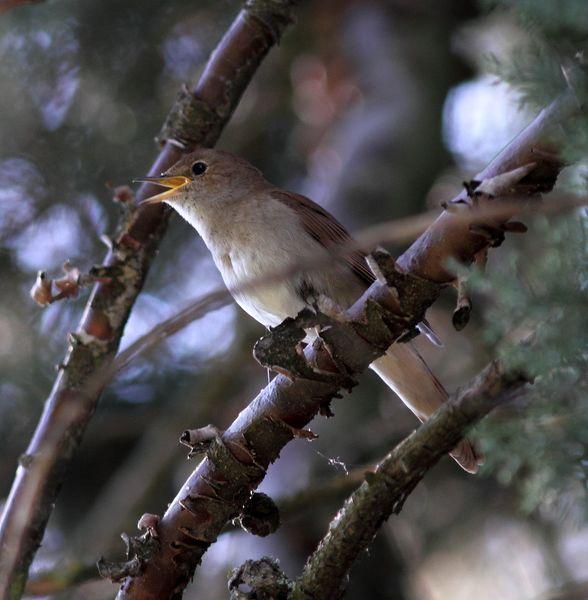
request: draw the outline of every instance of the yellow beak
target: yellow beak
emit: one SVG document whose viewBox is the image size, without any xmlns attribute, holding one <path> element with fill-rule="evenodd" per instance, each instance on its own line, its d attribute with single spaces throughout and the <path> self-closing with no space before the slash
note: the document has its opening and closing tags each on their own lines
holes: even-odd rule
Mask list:
<svg viewBox="0 0 588 600">
<path fill-rule="evenodd" d="M 167 190 L 144 200 L 140 202 L 141 205 L 148 204 L 154 204 L 162 202 L 171 197 L 180 189 L 192 181 L 190 178 L 182 176 L 163 176 L 159 177 L 146 177 L 134 180 L 134 182 L 150 183 L 168 188 Z"/>
</svg>

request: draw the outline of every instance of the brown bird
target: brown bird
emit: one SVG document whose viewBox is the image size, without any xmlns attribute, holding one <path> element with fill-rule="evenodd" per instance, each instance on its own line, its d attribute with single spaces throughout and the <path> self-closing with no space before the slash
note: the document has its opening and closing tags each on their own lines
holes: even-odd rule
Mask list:
<svg viewBox="0 0 588 600">
<path fill-rule="evenodd" d="M 169 189 L 148 199 L 147 203 L 166 202 L 197 230 L 209 249 L 226 285 L 231 290 L 236 301 L 246 312 L 266 327 L 275 326 L 288 317 L 293 317 L 319 297 L 328 298 L 338 307 L 348 308 L 375 279 L 360 250 L 333 258 L 332 247 L 352 240 L 345 228 L 323 208 L 304 196 L 278 188 L 266 181 L 261 172 L 243 159 L 225 151 L 198 149 L 184 157 L 160 177 L 141 178 Z M 447 399 L 447 393 L 411 343 L 392 344 L 384 356 L 370 366 L 414 413 L 423 422 Z M 279 282 L 275 280 L 242 290 L 244 283 L 259 278 L 269 278 L 297 263 L 312 264 L 313 260 L 329 266 L 309 272 L 294 274 Z M 474 474 L 481 459 L 469 440 L 462 440 L 450 455 L 467 471 Z"/>
</svg>

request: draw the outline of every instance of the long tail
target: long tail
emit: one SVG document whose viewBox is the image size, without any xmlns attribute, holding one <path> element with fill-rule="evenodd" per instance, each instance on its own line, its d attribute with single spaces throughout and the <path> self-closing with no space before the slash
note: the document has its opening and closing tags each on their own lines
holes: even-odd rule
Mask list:
<svg viewBox="0 0 588 600">
<path fill-rule="evenodd" d="M 439 406 L 447 400 L 448 395 L 442 384 L 438 381 L 416 349 L 410 343 L 392 344 L 384 356 L 372 363 L 371 367 L 421 421 L 425 421 Z M 450 455 L 466 471 L 470 473 L 476 473 L 483 459 L 469 440 L 463 438 Z"/>
</svg>

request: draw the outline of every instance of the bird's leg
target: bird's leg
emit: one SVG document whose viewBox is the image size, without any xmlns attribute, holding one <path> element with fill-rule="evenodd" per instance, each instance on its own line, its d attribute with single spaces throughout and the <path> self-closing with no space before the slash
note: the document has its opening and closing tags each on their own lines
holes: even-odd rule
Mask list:
<svg viewBox="0 0 588 600">
<path fill-rule="evenodd" d="M 271 380 L 271 369 L 268 367 L 264 367 L 266 368 L 267 380 L 268 385 L 270 384 Z M 268 325 L 266 328 L 268 335 L 271 331 L 271 329 Z"/>
<path fill-rule="evenodd" d="M 321 313 L 329 317 L 333 320 L 339 322 L 347 322 L 350 320 L 344 308 L 342 307 L 331 298 L 323 294 L 319 294 L 314 307 L 316 311 Z"/>
<path fill-rule="evenodd" d="M 297 291 L 304 303 L 318 315 L 324 315 L 338 322 L 344 322 L 349 321 L 344 309 L 330 297 L 318 291 L 308 282 L 303 280 L 299 286 Z M 317 335 L 320 333 L 320 324 L 316 324 L 315 328 Z"/>
</svg>

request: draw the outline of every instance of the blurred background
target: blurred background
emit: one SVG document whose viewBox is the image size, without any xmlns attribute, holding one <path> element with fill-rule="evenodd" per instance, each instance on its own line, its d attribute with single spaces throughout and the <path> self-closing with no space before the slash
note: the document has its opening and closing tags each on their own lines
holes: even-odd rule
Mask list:
<svg viewBox="0 0 588 600">
<path fill-rule="evenodd" d="M 303 5 L 296 23 L 258 71 L 218 146 L 244 155 L 278 185 L 305 194 L 329 209 L 352 231 L 380 222 L 421 212 L 449 199 L 535 115 L 538 107 L 565 86 L 565 64 L 584 64 L 588 16 L 584 1 L 324 0 Z M 101 261 L 106 250 L 99 238 L 114 231 L 121 209 L 112 200 L 113 188 L 145 174 L 158 149 L 153 141 L 181 83 L 197 79 L 209 54 L 239 9 L 238 1 L 49 0 L 0 14 L 0 499 L 7 496 L 18 460 L 34 428 L 64 352 L 67 333 L 76 327 L 87 295 L 41 309 L 30 300 L 29 291 L 39 269 L 57 277 L 66 258 L 84 271 Z M 353 571 L 347 594 L 348 599 L 493 600 L 588 598 L 588 528 L 586 524 L 587 415 L 586 402 L 586 217 L 581 212 L 567 219 L 538 217 L 529 223 L 531 231 L 491 253 L 487 275 L 473 275 L 475 313 L 469 326 L 459 334 L 450 326 L 455 297 L 449 290 L 428 316 L 446 345 L 441 349 L 419 339 L 417 344 L 450 391 L 463 384 L 494 356 L 514 354 L 508 343 L 514 328 L 540 329 L 540 351 L 517 358 L 544 368 L 535 396 L 491 416 L 478 433 L 489 460 L 480 476 L 470 477 L 445 458 L 412 493 L 402 513 L 389 521 Z M 112 559 L 122 555 L 121 531 L 133 533 L 142 512 L 161 513 L 194 465 L 177 441 L 182 430 L 212 423 L 223 429 L 266 383 L 268 374 L 252 359 L 251 347 L 263 330 L 233 304 L 207 315 L 128 367 L 106 390 L 59 500 L 31 573 L 30 594 L 55 598 L 102 599 L 115 595 L 115 585 L 98 579 L 92 565 L 102 554 Z M 350 489 L 349 482 L 417 426 L 414 416 L 369 372 L 351 395 L 334 403 L 335 419 L 319 418 L 311 425 L 319 440 L 291 442 L 260 488 L 286 506 L 279 531 L 264 539 L 235 530 L 225 532 L 207 554 L 185 598 L 226 599 L 227 572 L 249 558 L 276 556 L 287 574 L 295 578 Z M 186 224 L 175 216 L 124 334 L 123 347 L 197 297 L 222 284 L 205 247 Z M 558 193 L 585 194 L 585 166 L 581 161 L 564 173 Z M 588 126 L 578 124 L 565 150 L 576 160 L 584 154 Z M 317 489 L 349 488 L 316 501 Z"/>
</svg>

